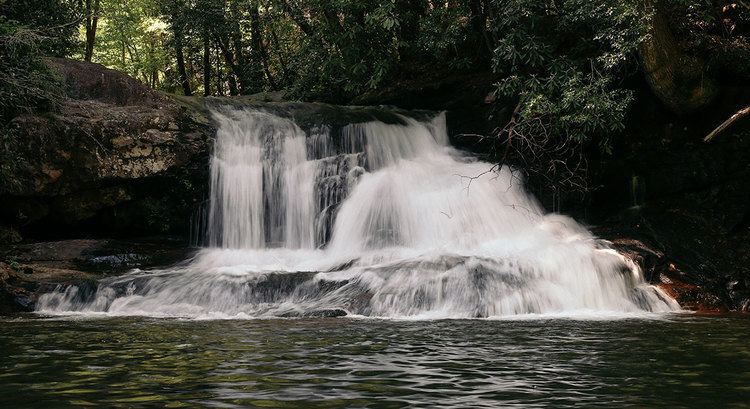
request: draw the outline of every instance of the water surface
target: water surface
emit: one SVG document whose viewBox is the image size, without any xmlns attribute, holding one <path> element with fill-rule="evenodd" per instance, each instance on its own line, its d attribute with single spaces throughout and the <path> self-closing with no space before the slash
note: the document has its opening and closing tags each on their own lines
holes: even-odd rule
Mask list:
<svg viewBox="0 0 750 409">
<path fill-rule="evenodd" d="M 62 407 L 85 405 L 108 407 L 408 407 L 750 407 L 750 320 L 746 317 L 705 317 L 670 315 L 655 319 L 580 320 L 564 319 L 403 321 L 341 318 L 202 321 L 142 318 L 41 318 L 25 315 L 0 319 L 0 407 Z"/>
</svg>

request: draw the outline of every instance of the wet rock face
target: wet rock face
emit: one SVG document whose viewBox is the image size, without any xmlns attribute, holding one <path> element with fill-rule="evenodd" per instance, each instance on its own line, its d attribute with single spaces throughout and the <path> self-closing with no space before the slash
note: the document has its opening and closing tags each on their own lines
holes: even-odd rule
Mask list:
<svg viewBox="0 0 750 409">
<path fill-rule="evenodd" d="M 14 119 L 9 128 L 11 142 L 3 154 L 3 166 L 0 170 L 0 223 L 10 227 L 25 236 L 35 238 L 69 236 L 77 232 L 105 232 L 113 236 L 187 231 L 191 213 L 207 185 L 208 152 L 213 131 L 196 111 L 151 90 L 136 80 L 98 65 L 64 60 L 53 60 L 50 64 L 62 74 L 69 89 L 69 98 L 58 113 L 46 115 L 23 115 Z"/>
<path fill-rule="evenodd" d="M 67 101 L 60 113 L 49 117 L 27 116 L 16 118 L 12 124 L 19 144 L 13 147 L 19 160 L 15 167 L 18 172 L 14 180 L 6 180 L 0 187 L 0 192 L 16 196 L 43 195 L 61 196 L 80 191 L 82 186 L 102 185 L 111 180 L 132 180 L 161 174 L 185 165 L 206 148 L 205 135 L 184 119 L 176 106 L 158 107 L 113 106 L 96 101 Z M 178 128 L 177 122 L 183 122 L 183 129 Z"/>
<path fill-rule="evenodd" d="M 688 193 L 673 201 L 666 201 L 641 208 L 636 208 L 614 215 L 602 223 L 602 227 L 595 230 L 596 234 L 612 241 L 616 249 L 639 264 L 643 270 L 646 280 L 661 287 L 678 301 L 682 307 L 691 310 L 711 312 L 733 311 L 750 312 L 750 237 L 750 230 L 745 226 L 728 227 L 720 222 L 732 213 L 715 211 L 713 218 L 707 213 L 716 207 L 707 207 L 704 201 L 695 201 Z"/>
<path fill-rule="evenodd" d="M 82 288 L 96 289 L 96 280 L 109 275 L 121 274 L 133 268 L 149 268 L 170 265 L 189 257 L 194 250 L 186 245 L 183 239 L 172 237 L 153 237 L 144 239 L 128 240 L 68 240 L 17 245 L 0 246 L 0 313 L 24 311 L 32 311 L 39 295 L 53 291 L 59 286 L 75 285 Z"/>
<path fill-rule="evenodd" d="M 642 241 L 630 238 L 619 237 L 617 230 L 603 230 L 598 233 L 612 238 L 612 247 L 620 253 L 634 261 L 641 269 L 646 281 L 658 286 L 675 299 L 683 309 L 705 312 L 725 312 L 729 310 L 737 309 L 732 300 L 724 294 L 718 294 L 706 280 L 697 275 L 695 271 L 685 270 L 682 264 L 674 258 L 654 248 L 655 247 Z"/>
<path fill-rule="evenodd" d="M 636 238 L 659 250 L 679 274 L 670 277 L 670 270 L 660 269 L 665 274 L 653 276 L 653 281 L 669 286 L 687 308 L 714 308 L 750 312 L 750 161 L 746 158 L 750 148 L 750 121 L 738 122 L 708 144 L 702 139 L 739 107 L 750 105 L 750 88 L 743 85 L 725 89 L 721 100 L 700 115 L 674 116 L 645 96 L 638 99 L 642 102 L 633 108 L 633 121 L 641 121 L 628 127 L 631 133 L 616 142 L 615 154 L 597 163 L 596 185 L 602 186 L 592 194 L 591 216 L 595 223 L 617 231 L 615 236 Z"/>
<path fill-rule="evenodd" d="M 22 241 L 22 237 L 18 231 L 12 228 L 7 227 L 0 225 L 0 243 L 17 243 Z"/>
</svg>

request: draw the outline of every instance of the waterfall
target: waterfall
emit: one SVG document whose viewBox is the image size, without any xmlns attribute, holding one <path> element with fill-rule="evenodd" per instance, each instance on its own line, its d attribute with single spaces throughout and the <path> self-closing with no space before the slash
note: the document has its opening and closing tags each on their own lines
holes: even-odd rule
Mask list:
<svg viewBox="0 0 750 409">
<path fill-rule="evenodd" d="M 213 113 L 218 129 L 211 166 L 207 246 L 186 263 L 160 270 L 140 271 L 101 280 L 95 288 L 63 287 L 39 298 L 38 310 L 47 313 L 104 313 L 114 315 L 133 315 L 231 318 L 277 316 L 340 315 L 346 314 L 379 317 L 444 318 L 498 317 L 535 314 L 623 313 L 666 312 L 678 309 L 675 301 L 658 289 L 645 283 L 636 265 L 609 248 L 571 218 L 546 212 L 524 189 L 517 173 L 506 167 L 497 168 L 449 147 L 444 114 L 425 120 L 402 116 L 388 123 L 376 120 L 338 124 L 317 123 L 303 129 L 292 116 L 252 109 L 221 108 Z"/>
</svg>

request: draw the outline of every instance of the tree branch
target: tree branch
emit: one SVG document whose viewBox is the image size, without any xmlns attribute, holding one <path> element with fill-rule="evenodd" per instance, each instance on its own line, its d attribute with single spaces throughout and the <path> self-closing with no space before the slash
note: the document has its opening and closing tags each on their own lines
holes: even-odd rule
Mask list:
<svg viewBox="0 0 750 409">
<path fill-rule="evenodd" d="M 704 138 L 704 142 L 709 142 L 726 129 L 731 126 L 736 122 L 740 120 L 745 117 L 750 116 L 750 106 L 740 110 L 733 115 L 725 121 Z"/>
</svg>

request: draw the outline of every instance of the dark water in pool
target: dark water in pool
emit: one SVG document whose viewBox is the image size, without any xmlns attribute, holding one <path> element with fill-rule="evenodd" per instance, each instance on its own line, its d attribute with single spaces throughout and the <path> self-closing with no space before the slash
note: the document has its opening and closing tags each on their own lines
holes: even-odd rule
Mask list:
<svg viewBox="0 0 750 409">
<path fill-rule="evenodd" d="M 565 407 L 750 407 L 750 320 L 746 317 L 711 317 L 673 316 L 658 320 L 575 321 L 566 319 L 514 321 L 439 321 L 415 322 L 351 319 L 302 319 L 242 321 L 191 321 L 123 318 L 51 320 L 27 316 L 0 318 L 0 408 L 88 406 L 105 407 Z"/>
</svg>

